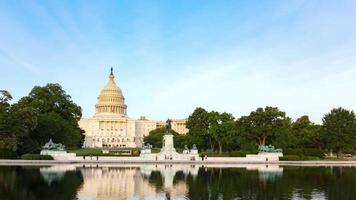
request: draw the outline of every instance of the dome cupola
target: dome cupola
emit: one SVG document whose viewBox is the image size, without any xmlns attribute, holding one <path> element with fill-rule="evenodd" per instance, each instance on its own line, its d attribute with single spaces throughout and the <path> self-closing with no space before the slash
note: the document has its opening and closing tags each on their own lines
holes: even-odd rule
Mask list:
<svg viewBox="0 0 356 200">
<path fill-rule="evenodd" d="M 127 113 L 127 107 L 125 104 L 125 99 L 120 88 L 116 85 L 115 80 L 114 82 L 113 68 L 111 68 L 111 72 L 110 73 L 108 82 L 106 85 L 101 91 L 97 99 L 98 100 L 96 106 L 95 104 L 96 110 L 96 114 L 107 113 L 126 115 Z"/>
</svg>

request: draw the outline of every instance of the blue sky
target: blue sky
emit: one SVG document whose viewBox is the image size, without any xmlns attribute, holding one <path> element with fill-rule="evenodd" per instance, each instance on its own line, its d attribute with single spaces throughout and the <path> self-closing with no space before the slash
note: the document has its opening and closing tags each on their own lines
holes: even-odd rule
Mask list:
<svg viewBox="0 0 356 200">
<path fill-rule="evenodd" d="M 123 91 L 128 107 L 128 114 L 135 118 L 143 115 L 151 119 L 185 118 L 198 106 L 211 110 L 231 112 L 237 117 L 247 114 L 258 107 L 270 105 L 278 107 L 294 119 L 305 114 L 309 115 L 313 121 L 320 123 L 322 116 L 332 108 L 341 106 L 350 109 L 356 110 L 356 1 L 297 0 L 241 1 L 190 1 L 186 0 L 176 1 L 48 1 L 18 1 L 2 0 L 0 4 L 0 89 L 5 89 L 11 92 L 15 102 L 21 97 L 28 94 L 34 85 L 44 85 L 48 83 L 60 83 L 74 101 L 82 107 L 84 116 L 88 117 L 94 114 L 94 106 L 100 90 L 106 83 L 110 66 L 114 67 L 117 82 Z"/>
</svg>

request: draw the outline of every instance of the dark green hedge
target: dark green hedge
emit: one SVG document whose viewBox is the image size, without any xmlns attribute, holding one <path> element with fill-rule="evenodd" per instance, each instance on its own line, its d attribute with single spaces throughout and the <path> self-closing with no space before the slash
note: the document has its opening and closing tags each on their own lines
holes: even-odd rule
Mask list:
<svg viewBox="0 0 356 200">
<path fill-rule="evenodd" d="M 259 152 L 255 151 L 245 151 L 239 150 L 241 151 L 234 151 L 226 152 L 222 152 L 222 154 L 220 154 L 217 152 L 209 152 L 211 151 L 205 152 L 201 152 L 200 155 L 205 155 L 203 156 L 207 155 L 209 157 L 244 157 L 248 154 L 256 154 Z"/>
<path fill-rule="evenodd" d="M 301 149 L 285 149 L 283 152 L 284 155 L 298 155 L 300 157 L 313 157 L 324 158 L 325 156 L 324 152 L 322 150 L 313 148 L 305 148 Z"/>
<path fill-rule="evenodd" d="M 202 152 L 201 151 L 200 156 L 205 156 L 205 155 L 209 157 L 229 157 L 229 153 L 225 152 L 223 152 L 220 154 L 217 152 Z"/>
<path fill-rule="evenodd" d="M 53 157 L 49 155 L 32 154 L 23 154 L 21 157 L 21 159 L 26 160 L 53 160 Z"/>
<path fill-rule="evenodd" d="M 291 155 L 284 155 L 284 156 L 279 158 L 280 161 L 297 161 L 312 160 L 320 160 L 320 158 L 319 157 L 311 156 L 307 156 Z"/>
<path fill-rule="evenodd" d="M 256 154 L 259 152 L 255 151 L 231 151 L 230 153 L 229 151 L 229 156 L 232 157 L 244 157 L 248 154 Z"/>
<path fill-rule="evenodd" d="M 301 156 L 295 155 L 284 155 L 284 156 L 279 158 L 279 160 L 284 161 L 296 161 L 301 160 L 300 157 Z"/>
<path fill-rule="evenodd" d="M 4 149 L 0 149 L 0 159 L 15 159 L 17 155 L 16 156 L 16 152 Z"/>
</svg>

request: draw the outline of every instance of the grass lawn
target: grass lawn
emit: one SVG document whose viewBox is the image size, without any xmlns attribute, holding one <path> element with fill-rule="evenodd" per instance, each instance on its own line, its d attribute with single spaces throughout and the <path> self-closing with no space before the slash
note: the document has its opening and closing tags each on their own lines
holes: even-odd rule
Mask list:
<svg viewBox="0 0 356 200">
<path fill-rule="evenodd" d="M 102 150 L 101 149 L 87 148 L 81 148 L 83 149 L 68 150 L 69 153 L 76 153 L 77 156 L 98 156 L 96 155 L 101 156 L 104 154 L 102 154 Z"/>
<path fill-rule="evenodd" d="M 90 148 L 82 148 L 80 149 L 68 150 L 69 153 L 76 153 L 77 156 L 139 156 L 139 154 L 140 150 L 137 148 L 128 148 L 112 149 L 108 149 Z M 112 153 L 112 152 L 104 154 L 103 155 L 102 150 L 122 151 L 127 150 L 131 150 L 132 154 L 133 155 L 118 155 L 118 153 Z"/>
</svg>

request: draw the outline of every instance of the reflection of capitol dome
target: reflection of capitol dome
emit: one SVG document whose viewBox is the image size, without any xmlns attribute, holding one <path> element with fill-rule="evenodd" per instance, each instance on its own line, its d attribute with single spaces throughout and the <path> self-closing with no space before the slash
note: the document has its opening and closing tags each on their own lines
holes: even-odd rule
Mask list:
<svg viewBox="0 0 356 200">
<path fill-rule="evenodd" d="M 111 69 L 111 73 L 110 73 L 108 82 L 105 87 L 101 90 L 100 94 L 97 99 L 98 99 L 96 106 L 95 104 L 96 110 L 96 114 L 105 113 L 109 113 L 125 115 L 127 114 L 127 106 L 126 106 L 124 101 L 125 99 L 120 88 L 117 86 L 114 80 L 114 77 L 112 67 Z"/>
</svg>

